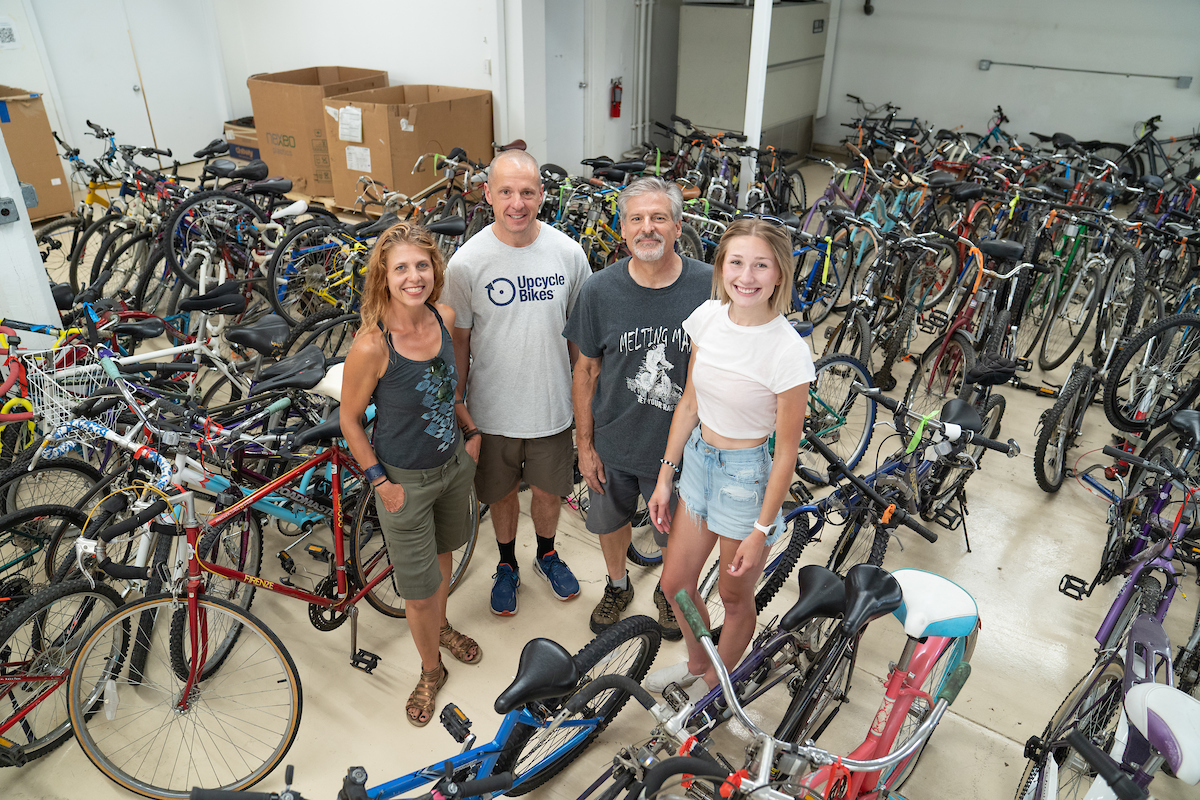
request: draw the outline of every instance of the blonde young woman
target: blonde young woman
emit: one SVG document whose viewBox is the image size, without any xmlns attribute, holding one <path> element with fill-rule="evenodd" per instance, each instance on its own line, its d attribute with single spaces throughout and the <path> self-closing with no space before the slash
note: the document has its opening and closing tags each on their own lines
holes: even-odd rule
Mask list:
<svg viewBox="0 0 1200 800">
<path fill-rule="evenodd" d="M 405 599 L 406 616 L 422 665 L 421 678 L 406 704 L 406 716 L 411 724 L 424 727 L 434 715 L 436 694 L 449 677 L 439 651 L 442 646 L 461 662 L 475 665 L 483 656 L 477 642 L 452 628 L 445 617 L 453 553 L 469 536 L 467 505 L 475 470 L 479 431 L 460 431 L 453 404 L 457 379 L 450 331 L 455 321 L 452 309 L 437 303 L 444 283 L 445 261 L 428 230 L 401 222 L 380 235 L 370 258 L 361 312 L 362 327 L 346 359 L 342 391 L 341 424 L 345 440 L 373 486 L 382 531 L 394 570 L 393 578 L 398 594 Z M 369 403 L 376 403 L 374 441 L 369 440 L 360 421 Z"/>
<path fill-rule="evenodd" d="M 781 223 L 769 218 L 738 219 L 727 228 L 716 250 L 712 297 L 682 323 L 691 340 L 691 359 L 684 394 L 675 410 L 655 492 L 649 502 L 651 522 L 671 535 L 660 583 L 678 615 L 674 595 L 685 588 L 703 615 L 705 606 L 697 591 L 699 575 L 714 547 L 720 547 L 719 593 L 726 613 L 718 650 L 728 668 L 738 663 L 752 636 L 756 618 L 754 587 L 764 568 L 769 548 L 783 533 L 781 507 L 791 481 L 802 434 L 809 383 L 815 376 L 810 350 L 783 314 L 790 308 L 791 241 Z M 704 680 L 689 693 L 696 697 L 717 684 L 714 669 L 686 626 L 682 626 L 689 659 L 653 672 L 646 680 L 647 689 L 660 692 L 671 681 L 687 687 Z M 679 505 L 672 520 L 669 501 L 678 476 Z M 774 458 L 769 455 L 767 439 L 775 432 Z"/>
</svg>

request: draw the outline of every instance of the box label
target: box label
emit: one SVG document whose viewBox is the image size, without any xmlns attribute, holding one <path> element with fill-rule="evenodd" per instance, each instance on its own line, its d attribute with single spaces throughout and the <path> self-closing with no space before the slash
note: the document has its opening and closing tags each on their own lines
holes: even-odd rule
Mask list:
<svg viewBox="0 0 1200 800">
<path fill-rule="evenodd" d="M 362 121 L 362 110 L 356 107 L 348 106 L 339 110 L 338 117 L 338 133 L 340 141 L 353 142 L 363 142 L 362 133 L 363 128 Z"/>
<path fill-rule="evenodd" d="M 346 146 L 346 156 L 347 170 L 370 173 L 371 171 L 371 158 L 369 148 L 364 147 Z"/>
</svg>

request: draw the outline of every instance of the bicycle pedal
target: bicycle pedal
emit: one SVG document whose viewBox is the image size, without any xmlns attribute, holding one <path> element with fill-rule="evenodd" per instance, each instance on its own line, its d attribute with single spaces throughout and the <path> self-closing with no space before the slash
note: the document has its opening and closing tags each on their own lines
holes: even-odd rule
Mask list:
<svg viewBox="0 0 1200 800">
<path fill-rule="evenodd" d="M 327 548 L 318 544 L 308 544 L 305 549 L 315 560 L 329 562 L 331 557 L 331 555 Z"/>
<path fill-rule="evenodd" d="M 935 334 L 943 330 L 950 323 L 950 317 L 944 310 L 936 309 L 927 313 L 918 323 L 918 327 L 924 332 L 930 334 Z"/>
<path fill-rule="evenodd" d="M 1044 749 L 1044 742 L 1040 737 L 1035 735 L 1030 737 L 1027 741 L 1024 748 L 1024 756 L 1028 759 L 1036 761 L 1040 759 Z"/>
<path fill-rule="evenodd" d="M 456 742 L 461 743 L 465 742 L 470 733 L 471 722 L 461 710 L 454 703 L 449 703 L 440 711 L 439 720 Z"/>
<path fill-rule="evenodd" d="M 351 664 L 352 666 L 365 672 L 371 674 L 380 663 L 381 657 L 375 654 L 360 648 L 351 658 Z"/>
<path fill-rule="evenodd" d="M 1063 594 L 1076 600 L 1082 600 L 1091 593 L 1087 591 L 1087 582 L 1081 578 L 1071 575 L 1064 575 L 1059 585 L 1058 590 Z"/>
<path fill-rule="evenodd" d="M 294 574 L 296 570 L 294 559 L 285 551 L 280 551 L 278 555 L 281 565 L 285 572 L 289 575 Z"/>
<path fill-rule="evenodd" d="M 947 507 L 943 507 L 934 513 L 933 517 L 933 521 L 944 528 L 949 531 L 953 531 L 962 525 L 963 521 L 962 514 Z"/>
<path fill-rule="evenodd" d="M 1018 371 L 1031 372 L 1033 368 L 1033 362 L 1029 359 L 1019 357 L 1015 359 L 1016 363 L 1016 368 Z"/>
</svg>

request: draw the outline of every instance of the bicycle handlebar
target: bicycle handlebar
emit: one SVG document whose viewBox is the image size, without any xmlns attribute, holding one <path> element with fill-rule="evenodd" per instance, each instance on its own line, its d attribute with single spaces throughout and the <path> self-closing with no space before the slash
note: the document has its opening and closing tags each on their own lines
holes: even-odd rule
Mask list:
<svg viewBox="0 0 1200 800">
<path fill-rule="evenodd" d="M 1084 735 L 1079 729 L 1070 732 L 1066 737 L 1068 742 L 1089 764 L 1095 768 L 1100 778 L 1105 781 L 1120 800 L 1143 800 L 1151 796 L 1136 784 L 1131 777 L 1125 774 L 1111 757 Z"/>
<path fill-rule="evenodd" d="M 148 447 L 126 439 L 104 426 L 90 420 L 76 419 L 67 422 L 57 428 L 45 439 L 31 462 L 31 467 L 43 458 L 52 459 L 68 454 L 76 442 L 70 438 L 73 433 L 82 432 L 105 439 L 134 453 L 135 458 L 146 459 L 152 462 L 159 473 L 152 484 L 159 489 L 165 489 L 170 486 L 173 472 L 170 462 L 160 454 Z"/>
<path fill-rule="evenodd" d="M 1168 476 L 1185 483 L 1189 482 L 1190 478 L 1187 472 L 1174 464 L 1164 465 L 1157 464 L 1149 460 L 1125 451 L 1111 445 L 1107 445 L 1102 448 L 1103 453 L 1117 459 L 1140 467 L 1163 476 Z"/>
<path fill-rule="evenodd" d="M 872 487 L 856 474 L 817 436 L 807 437 L 805 442 L 818 451 L 830 464 L 832 468 L 846 477 L 855 488 L 872 502 L 881 508 L 891 508 L 895 505 L 884 498 Z M 911 529 L 931 543 L 936 542 L 938 537 L 904 509 L 894 507 L 891 519 Z"/>
<path fill-rule="evenodd" d="M 1013 439 L 1003 442 L 985 437 L 976 432 L 966 429 L 959 425 L 925 417 L 913 412 L 900 401 L 886 396 L 879 387 L 868 387 L 856 381 L 851 387 L 853 391 L 873 399 L 895 414 L 903 414 L 908 418 L 926 425 L 944 434 L 948 441 L 982 446 L 987 449 L 1002 453 L 1011 459 L 1020 454 L 1019 444 Z"/>
</svg>

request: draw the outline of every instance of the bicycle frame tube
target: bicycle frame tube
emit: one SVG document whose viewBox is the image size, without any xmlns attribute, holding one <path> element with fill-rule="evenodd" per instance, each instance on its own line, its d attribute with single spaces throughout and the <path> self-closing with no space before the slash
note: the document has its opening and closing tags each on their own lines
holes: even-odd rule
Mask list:
<svg viewBox="0 0 1200 800">
<path fill-rule="evenodd" d="M 366 794 L 373 800 L 385 800 L 418 788 L 444 776 L 447 762 L 453 772 L 470 765 L 479 764 L 473 777 L 477 779 L 492 775 L 501 754 L 506 748 L 518 724 L 542 729 L 546 725 L 535 718 L 522 708 L 508 713 L 503 719 L 495 738 L 490 742 L 391 781 L 368 789 Z M 579 732 L 568 739 L 535 766 L 541 767 L 549 765 L 578 744 L 595 729 L 601 720 L 594 718 L 578 720 L 569 720 L 562 723 L 560 729 L 575 728 Z M 514 783 L 514 788 L 540 771 L 535 768 L 522 774 Z"/>
<path fill-rule="evenodd" d="M 1133 592 L 1138 578 L 1145 572 L 1152 569 L 1161 570 L 1167 578 L 1166 585 L 1154 616 L 1160 624 L 1164 619 L 1178 585 L 1177 576 L 1172 561 L 1174 551 L 1168 542 L 1159 556 L 1138 562 L 1108 612 L 1095 637 L 1098 643 L 1102 645 L 1112 633 L 1117 621 Z"/>
</svg>

